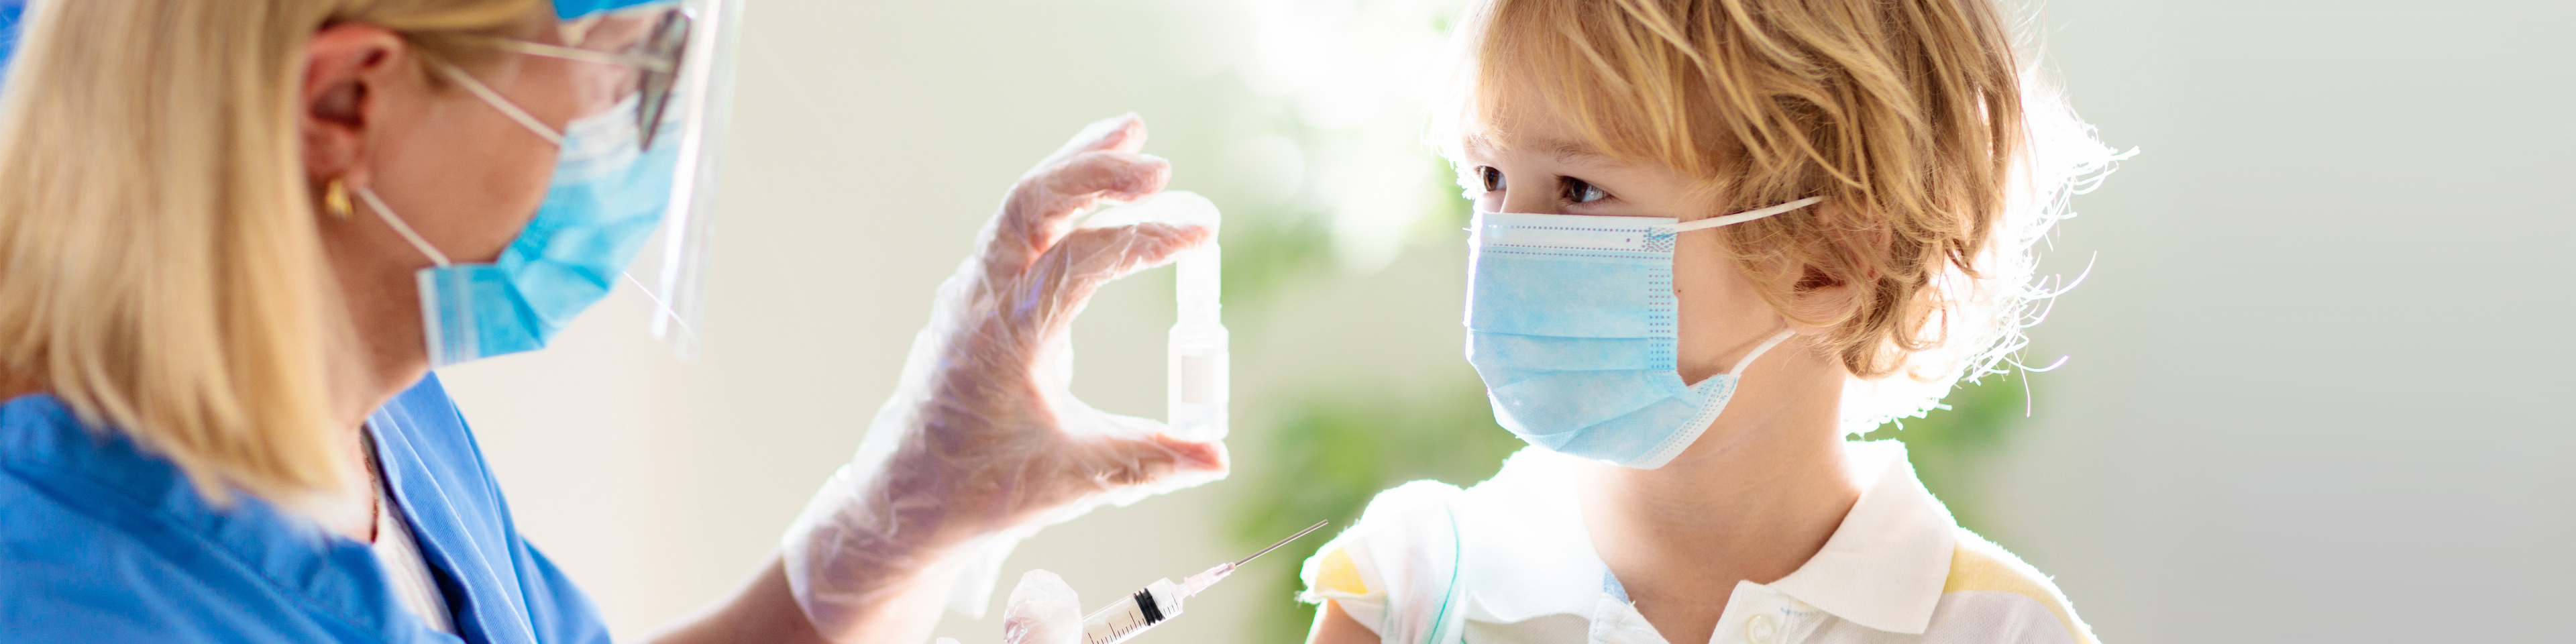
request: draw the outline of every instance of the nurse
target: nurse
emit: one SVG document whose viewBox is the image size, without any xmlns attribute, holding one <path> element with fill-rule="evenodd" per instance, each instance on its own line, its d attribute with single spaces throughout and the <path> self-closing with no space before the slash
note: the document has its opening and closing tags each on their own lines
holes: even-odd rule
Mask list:
<svg viewBox="0 0 2576 644">
<path fill-rule="evenodd" d="M 664 308 L 650 323 L 679 349 L 693 348 L 735 0 L 39 0 L 26 10 L 0 98 L 0 474 L 0 638 L 12 642 L 606 642 L 608 633 L 585 595 L 516 530 L 505 500 L 432 367 L 543 347 L 565 323 L 622 281 L 644 286 Z M 654 636 L 660 641 L 921 642 L 949 597 L 980 594 L 986 568 L 1019 536 L 1092 507 L 1222 477 L 1223 445 L 1174 439 L 1149 422 L 1104 415 L 1066 397 L 1051 365 L 1072 316 L 1098 285 L 1201 242 L 1205 229 L 1159 224 L 1068 231 L 1065 219 L 1102 199 L 1140 199 L 1164 186 L 1167 164 L 1142 153 L 1143 124 L 1127 116 L 1091 126 L 1015 184 L 918 339 L 898 394 L 877 417 L 858 457 L 818 493 L 778 553 L 730 597 Z M 658 230 L 657 268 L 627 272 Z M 0 0 L 0 24 L 21 17 Z"/>
</svg>

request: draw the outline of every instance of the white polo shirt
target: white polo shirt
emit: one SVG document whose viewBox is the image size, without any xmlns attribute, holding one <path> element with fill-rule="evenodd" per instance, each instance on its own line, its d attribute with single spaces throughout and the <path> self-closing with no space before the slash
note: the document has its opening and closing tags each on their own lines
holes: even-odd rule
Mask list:
<svg viewBox="0 0 2576 644">
<path fill-rule="evenodd" d="M 1334 601 L 1388 644 L 1531 643 L 1669 644 L 1636 610 L 1588 542 L 1568 470 L 1581 460 L 1535 448 L 1514 454 L 1493 479 L 1467 490 L 1427 480 L 1388 490 L 1373 500 L 1360 521 L 1305 562 L 1306 602 Z M 1979 642 L 2092 644 L 2096 641 L 2052 583 L 2017 557 L 1961 527 L 1917 479 L 1899 442 L 1846 443 L 1864 492 L 1819 553 L 1790 575 L 1769 584 L 1738 582 L 1713 633 L 1711 644 Z"/>
</svg>

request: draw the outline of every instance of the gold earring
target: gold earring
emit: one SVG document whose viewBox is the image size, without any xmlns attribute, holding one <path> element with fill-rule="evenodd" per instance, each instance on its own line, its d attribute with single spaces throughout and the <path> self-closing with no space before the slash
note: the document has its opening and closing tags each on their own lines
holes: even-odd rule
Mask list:
<svg viewBox="0 0 2576 644">
<path fill-rule="evenodd" d="M 327 185 L 324 197 L 324 206 L 327 212 L 335 217 L 347 219 L 354 211 L 344 183 L 340 180 L 334 179 Z"/>
</svg>

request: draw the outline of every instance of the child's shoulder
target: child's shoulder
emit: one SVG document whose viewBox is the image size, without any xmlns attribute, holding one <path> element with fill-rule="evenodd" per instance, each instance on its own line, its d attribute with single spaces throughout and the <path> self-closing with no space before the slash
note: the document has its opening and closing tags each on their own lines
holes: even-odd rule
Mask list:
<svg viewBox="0 0 2576 644">
<path fill-rule="evenodd" d="M 1360 520 L 1317 551 L 1301 570 L 1306 589 L 1299 598 L 1312 604 L 1331 600 L 1356 619 L 1396 641 L 1420 641 L 1456 626 L 1468 571 L 1475 570 L 1482 583 L 1512 584 L 1555 576 L 1566 567 L 1549 555 L 1575 555 L 1588 560 L 1589 548 L 1582 545 L 1579 521 L 1563 471 L 1574 458 L 1526 448 L 1509 459 L 1493 478 L 1466 489 L 1436 481 L 1415 481 L 1379 493 L 1367 506 Z"/>
<path fill-rule="evenodd" d="M 1331 600 L 1356 621 L 1382 634 L 1396 628 L 1402 640 L 1419 640 L 1437 621 L 1437 610 L 1426 612 L 1423 607 L 1441 604 L 1456 573 L 1456 529 L 1451 509 L 1455 499 L 1464 493 L 1457 487 L 1435 481 L 1418 481 L 1380 492 L 1367 507 L 1361 519 L 1326 544 L 1304 563 L 1300 573 L 1306 589 L 1299 594 L 1300 601 L 1320 604 Z"/>
<path fill-rule="evenodd" d="M 2080 644 L 2096 643 L 2089 626 L 2076 614 L 2068 600 L 2050 578 L 2005 549 L 1965 528 L 1959 528 L 1940 602 L 1926 636 L 1952 629 L 1990 634 L 1996 641 L 2064 641 Z M 2018 631 L 2020 638 L 1996 630 Z M 2064 640 L 2046 635 L 2063 632 Z"/>
<path fill-rule="evenodd" d="M 1353 602 L 1384 603 L 1391 589 L 1399 591 L 1416 577 L 1455 567 L 1461 533 L 1472 528 L 1461 526 L 1462 516 L 1489 504 L 1470 499 L 1494 500 L 1505 476 L 1500 476 L 1469 489 L 1434 480 L 1413 481 L 1378 493 L 1366 506 L 1360 519 L 1319 549 L 1305 564 L 1306 600 L 1315 603 L 1329 598 L 1348 604 Z M 1512 462 L 1528 460 L 1515 455 Z"/>
</svg>

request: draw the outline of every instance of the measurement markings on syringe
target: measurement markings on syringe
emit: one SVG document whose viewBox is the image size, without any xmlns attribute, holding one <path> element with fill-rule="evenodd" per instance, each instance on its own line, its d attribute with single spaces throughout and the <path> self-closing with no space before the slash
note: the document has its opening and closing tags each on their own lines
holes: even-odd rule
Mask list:
<svg viewBox="0 0 2576 644">
<path fill-rule="evenodd" d="M 1231 574 L 1244 564 L 1324 526 L 1327 522 L 1318 522 L 1241 560 L 1221 564 L 1186 579 L 1186 583 L 1175 583 L 1168 578 L 1156 580 L 1127 598 L 1127 603 L 1105 607 L 1084 618 L 1083 644 L 1121 644 L 1140 632 L 1180 614 L 1186 598 L 1194 596 Z"/>
<path fill-rule="evenodd" d="M 1084 644 L 1106 644 L 1123 640 L 1126 636 L 1143 628 L 1149 624 L 1130 621 L 1114 627 L 1107 632 L 1088 633 Z"/>
</svg>

